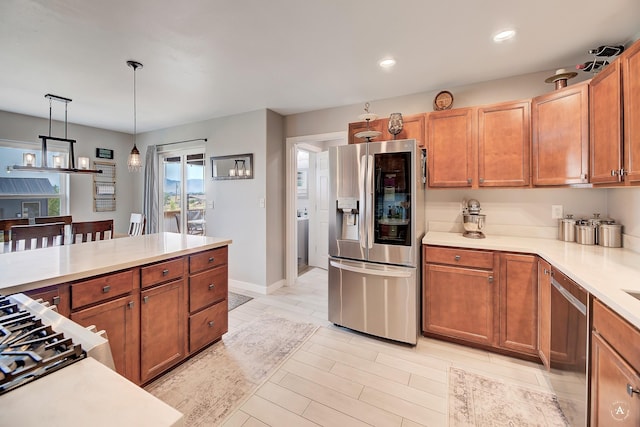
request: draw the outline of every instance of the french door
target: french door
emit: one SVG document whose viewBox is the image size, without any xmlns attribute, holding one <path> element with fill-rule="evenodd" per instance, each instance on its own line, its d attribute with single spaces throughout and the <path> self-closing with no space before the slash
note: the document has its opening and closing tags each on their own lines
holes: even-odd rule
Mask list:
<svg viewBox="0 0 640 427">
<path fill-rule="evenodd" d="M 160 198 L 163 218 L 160 222 L 161 231 L 205 235 L 206 231 L 205 209 L 206 205 L 204 184 L 205 172 L 205 159 L 204 148 L 184 150 L 160 152 Z"/>
</svg>

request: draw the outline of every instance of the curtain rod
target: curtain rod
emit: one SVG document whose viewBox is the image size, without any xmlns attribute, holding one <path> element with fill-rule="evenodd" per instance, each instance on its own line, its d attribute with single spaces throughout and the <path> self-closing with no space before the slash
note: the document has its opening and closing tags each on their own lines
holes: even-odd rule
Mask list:
<svg viewBox="0 0 640 427">
<path fill-rule="evenodd" d="M 209 140 L 206 138 L 195 138 L 197 139 L 192 139 L 188 140 L 178 141 L 167 143 L 161 144 L 157 144 L 158 147 L 163 146 L 181 143 L 191 142 L 198 141 L 202 141 L 206 142 Z"/>
</svg>

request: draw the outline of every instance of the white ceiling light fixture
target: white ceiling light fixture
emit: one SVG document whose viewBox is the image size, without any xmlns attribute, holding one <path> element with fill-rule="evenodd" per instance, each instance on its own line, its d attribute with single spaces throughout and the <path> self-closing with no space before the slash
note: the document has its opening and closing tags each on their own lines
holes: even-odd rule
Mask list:
<svg viewBox="0 0 640 427">
<path fill-rule="evenodd" d="M 385 58 L 379 61 L 379 65 L 381 68 L 388 69 L 392 68 L 396 63 L 396 60 L 392 58 Z"/>
<path fill-rule="evenodd" d="M 131 60 L 127 60 L 127 65 L 133 69 L 133 117 L 134 119 L 133 124 L 134 146 L 131 151 L 128 158 L 128 168 L 130 172 L 139 172 L 141 169 L 141 162 L 140 153 L 136 145 L 137 128 L 136 105 L 136 70 L 139 68 L 143 68 L 143 64 L 139 62 Z"/>
<path fill-rule="evenodd" d="M 517 32 L 513 29 L 505 29 L 500 31 L 493 36 L 493 41 L 497 43 L 500 43 L 511 39 L 515 37 L 516 33 Z"/>
</svg>

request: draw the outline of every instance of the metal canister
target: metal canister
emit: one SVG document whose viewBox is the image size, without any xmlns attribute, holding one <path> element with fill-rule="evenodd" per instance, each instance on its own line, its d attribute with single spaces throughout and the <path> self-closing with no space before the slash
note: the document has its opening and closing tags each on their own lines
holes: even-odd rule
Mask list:
<svg viewBox="0 0 640 427">
<path fill-rule="evenodd" d="M 575 228 L 576 230 L 575 234 L 576 242 L 580 244 L 587 245 L 592 245 L 596 244 L 596 234 L 597 226 L 590 224 L 588 220 L 579 220 L 576 224 Z"/>
<path fill-rule="evenodd" d="M 587 223 L 595 228 L 595 244 L 599 244 L 599 226 L 602 224 L 613 224 L 615 221 L 609 218 L 601 218 L 599 213 L 594 213 L 592 218 L 588 219 Z"/>
<path fill-rule="evenodd" d="M 622 224 L 600 224 L 598 231 L 598 244 L 605 247 L 622 247 Z"/>
<path fill-rule="evenodd" d="M 562 241 L 575 242 L 575 231 L 576 219 L 574 219 L 572 214 L 567 214 L 565 218 L 559 220 L 558 229 L 558 239 Z"/>
</svg>

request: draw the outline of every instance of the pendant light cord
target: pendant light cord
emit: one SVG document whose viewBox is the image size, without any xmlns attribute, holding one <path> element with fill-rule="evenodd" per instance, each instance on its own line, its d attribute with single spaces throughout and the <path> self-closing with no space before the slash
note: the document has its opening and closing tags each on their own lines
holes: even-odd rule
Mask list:
<svg viewBox="0 0 640 427">
<path fill-rule="evenodd" d="M 137 113 L 136 97 L 137 99 L 136 92 L 136 72 L 138 67 L 135 64 L 133 67 L 134 72 L 133 75 L 133 85 L 134 97 L 133 101 L 134 119 L 134 146 L 136 146 L 137 136 Z"/>
</svg>

